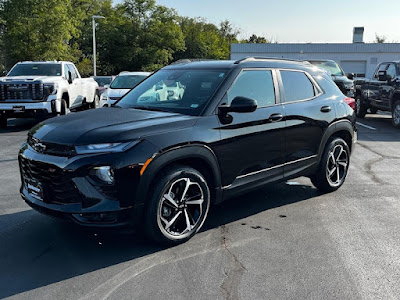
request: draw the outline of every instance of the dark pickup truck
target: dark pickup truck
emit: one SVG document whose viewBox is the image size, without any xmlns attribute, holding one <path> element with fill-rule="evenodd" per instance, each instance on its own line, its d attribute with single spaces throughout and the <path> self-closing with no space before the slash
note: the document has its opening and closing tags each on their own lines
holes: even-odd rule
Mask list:
<svg viewBox="0 0 400 300">
<path fill-rule="evenodd" d="M 375 71 L 373 78 L 369 79 L 358 79 L 354 80 L 356 104 L 356 113 L 357 117 L 362 118 L 366 115 L 368 108 L 371 113 L 375 113 L 379 110 L 386 111 L 390 111 L 392 114 L 392 123 L 395 128 L 400 128 L 400 61 L 395 61 L 391 62 L 385 62 L 378 65 Z"/>
</svg>

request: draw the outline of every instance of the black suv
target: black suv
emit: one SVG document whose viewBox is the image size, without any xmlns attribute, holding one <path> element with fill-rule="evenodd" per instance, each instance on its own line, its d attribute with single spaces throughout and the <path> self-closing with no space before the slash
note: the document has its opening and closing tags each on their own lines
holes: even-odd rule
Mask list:
<svg viewBox="0 0 400 300">
<path fill-rule="evenodd" d="M 333 80 L 345 96 L 346 95 L 349 97 L 354 97 L 354 85 L 353 81 L 354 75 L 353 73 L 346 74 L 343 70 L 339 64 L 332 60 L 324 60 L 318 59 L 320 60 L 307 60 L 308 62 L 329 72 Z"/>
<path fill-rule="evenodd" d="M 234 195 L 274 182 L 307 175 L 318 189 L 328 192 L 336 190 L 343 184 L 348 171 L 351 151 L 356 140 L 355 116 L 343 95 L 327 73 L 304 62 L 274 59 L 247 58 L 239 61 L 204 61 L 170 65 L 153 74 L 132 90 L 113 107 L 81 112 L 47 120 L 33 127 L 19 153 L 19 160 L 22 182 L 21 195 L 30 206 L 42 213 L 66 219 L 82 225 L 91 226 L 114 227 L 128 225 L 141 226 L 153 240 L 170 243 L 177 243 L 188 240 L 200 229 L 206 218 L 210 206 Z M 182 89 L 182 97 L 172 100 L 166 87 L 178 82 Z"/>
</svg>

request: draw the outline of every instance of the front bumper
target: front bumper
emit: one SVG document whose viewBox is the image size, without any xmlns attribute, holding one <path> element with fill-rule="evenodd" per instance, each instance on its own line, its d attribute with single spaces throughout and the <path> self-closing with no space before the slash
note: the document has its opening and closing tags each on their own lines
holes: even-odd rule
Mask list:
<svg viewBox="0 0 400 300">
<path fill-rule="evenodd" d="M 0 103 L 0 116 L 8 118 L 24 118 L 45 116 L 52 115 L 56 114 L 57 110 L 56 107 L 58 104 L 56 99 L 51 101 L 39 102 L 4 102 Z"/>
<path fill-rule="evenodd" d="M 40 213 L 70 221 L 82 225 L 92 227 L 123 227 L 136 224 L 142 214 L 143 204 L 135 204 L 135 194 L 140 177 L 139 173 L 141 165 L 130 164 L 128 169 L 123 166 L 124 157 L 121 153 L 86 155 L 67 157 L 56 156 L 38 153 L 26 143 L 21 149 L 18 157 L 21 175 L 21 184 L 20 193 L 25 202 Z M 108 189 L 98 185 L 91 180 L 88 170 L 94 166 L 109 165 L 115 167 L 115 185 Z M 43 198 L 38 200 L 27 185 L 33 181 L 41 183 Z"/>
</svg>

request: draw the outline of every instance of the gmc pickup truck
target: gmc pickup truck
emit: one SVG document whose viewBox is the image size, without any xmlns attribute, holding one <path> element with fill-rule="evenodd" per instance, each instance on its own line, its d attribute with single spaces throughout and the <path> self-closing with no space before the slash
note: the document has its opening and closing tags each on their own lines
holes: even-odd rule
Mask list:
<svg viewBox="0 0 400 300">
<path fill-rule="evenodd" d="M 0 127 L 4 128 L 7 127 L 7 118 L 39 117 L 43 117 L 67 114 L 71 110 L 88 107 L 96 108 L 99 102 L 98 85 L 93 78 L 82 79 L 74 64 L 70 62 L 60 61 L 28 61 L 17 63 L 6 76 L 0 78 Z"/>
<path fill-rule="evenodd" d="M 373 78 L 369 79 L 356 79 L 354 82 L 355 87 L 356 109 L 356 115 L 360 118 L 364 118 L 369 108 L 370 113 L 375 113 L 379 110 L 386 111 L 390 111 L 392 115 L 392 123 L 395 128 L 400 128 L 400 61 L 395 61 L 391 62 L 385 62 L 378 65 L 375 71 Z"/>
</svg>

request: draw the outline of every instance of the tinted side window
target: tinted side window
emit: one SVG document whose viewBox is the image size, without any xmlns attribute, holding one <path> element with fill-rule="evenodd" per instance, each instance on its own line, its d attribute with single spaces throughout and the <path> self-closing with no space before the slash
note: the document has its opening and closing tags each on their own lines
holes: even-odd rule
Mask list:
<svg viewBox="0 0 400 300">
<path fill-rule="evenodd" d="M 394 64 L 390 64 L 387 70 L 387 75 L 391 76 L 392 79 L 396 77 L 396 69 Z"/>
<path fill-rule="evenodd" d="M 227 93 L 227 100 L 229 105 L 233 99 L 238 96 L 241 96 L 253 99 L 257 101 L 259 107 L 267 106 L 275 104 L 275 94 L 273 81 L 271 71 L 267 70 L 245 70 L 239 74 L 236 80 L 231 87 Z"/>
<path fill-rule="evenodd" d="M 388 65 L 389 64 L 384 63 L 383 65 L 382 63 L 376 71 L 374 75 L 374 78 L 378 78 L 378 72 L 381 71 L 385 71 Z"/>
<path fill-rule="evenodd" d="M 291 71 L 280 71 L 285 95 L 285 102 L 291 102 L 301 100 L 309 99 L 315 97 L 315 91 L 314 86 L 305 73 L 301 72 Z"/>
<path fill-rule="evenodd" d="M 68 65 L 69 71 L 70 71 L 72 76 L 72 80 L 76 79 L 78 77 L 74 67 L 73 65 Z"/>
</svg>

